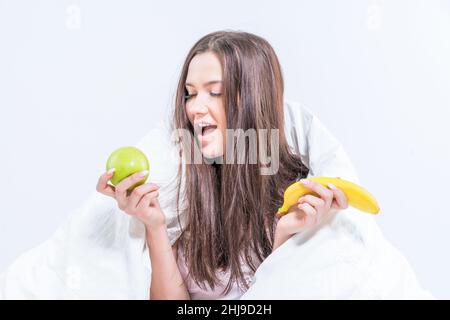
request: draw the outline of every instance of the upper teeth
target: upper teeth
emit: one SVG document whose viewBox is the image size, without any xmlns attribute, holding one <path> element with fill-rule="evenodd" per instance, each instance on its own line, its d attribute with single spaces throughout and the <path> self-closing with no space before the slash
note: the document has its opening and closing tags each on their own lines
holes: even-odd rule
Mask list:
<svg viewBox="0 0 450 320">
<path fill-rule="evenodd" d="M 209 126 L 212 124 L 205 122 L 202 122 L 198 123 L 198 126 L 202 128 L 205 127 Z"/>
</svg>

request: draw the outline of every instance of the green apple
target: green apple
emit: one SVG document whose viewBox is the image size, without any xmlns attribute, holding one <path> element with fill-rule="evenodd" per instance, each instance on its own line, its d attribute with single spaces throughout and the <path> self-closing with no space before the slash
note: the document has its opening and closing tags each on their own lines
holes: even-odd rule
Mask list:
<svg viewBox="0 0 450 320">
<path fill-rule="evenodd" d="M 135 147 L 131 146 L 125 146 L 127 147 L 122 147 L 112 152 L 107 161 L 106 168 L 107 171 L 114 167 L 116 169 L 110 181 L 115 187 L 120 181 L 135 173 L 140 172 L 145 170 L 149 171 L 149 164 L 148 160 L 146 156 L 142 151 Z M 129 188 L 128 191 L 132 190 L 136 187 L 140 185 L 144 184 L 147 179 L 149 174 L 147 174 L 144 178 Z"/>
</svg>

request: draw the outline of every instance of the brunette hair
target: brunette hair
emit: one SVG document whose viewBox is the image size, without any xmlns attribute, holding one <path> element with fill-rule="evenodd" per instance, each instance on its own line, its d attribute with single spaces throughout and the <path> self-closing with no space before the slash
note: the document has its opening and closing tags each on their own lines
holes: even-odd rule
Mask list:
<svg viewBox="0 0 450 320">
<path fill-rule="evenodd" d="M 302 163 L 300 156 L 291 152 L 285 136 L 284 125 L 284 85 L 281 68 L 277 57 L 272 47 L 265 39 L 250 33 L 238 31 L 217 31 L 202 37 L 190 50 L 183 65 L 176 92 L 173 123 L 174 129 L 184 129 L 190 133 L 191 139 L 179 140 L 180 153 L 190 153 L 193 147 L 186 144 L 194 140 L 194 129 L 187 116 L 185 97 L 187 93 L 185 86 L 189 65 L 194 56 L 207 52 L 213 52 L 219 59 L 223 69 L 222 98 L 226 113 L 227 129 L 279 129 L 279 168 L 275 175 L 261 175 L 259 164 L 252 164 L 247 161 L 243 164 L 194 163 L 184 164 L 180 161 L 178 172 L 176 205 L 179 217 L 185 214 L 186 224 L 182 237 L 189 274 L 199 286 L 206 289 L 205 282 L 213 289 L 220 282 L 216 274 L 219 269 L 232 271 L 225 291 L 229 292 L 233 283 L 237 281 L 238 285 L 248 287 L 240 263 L 245 262 L 254 272 L 259 263 L 265 259 L 272 251 L 274 236 L 275 213 L 282 204 L 284 191 L 287 186 L 308 174 L 308 168 Z"/>
</svg>

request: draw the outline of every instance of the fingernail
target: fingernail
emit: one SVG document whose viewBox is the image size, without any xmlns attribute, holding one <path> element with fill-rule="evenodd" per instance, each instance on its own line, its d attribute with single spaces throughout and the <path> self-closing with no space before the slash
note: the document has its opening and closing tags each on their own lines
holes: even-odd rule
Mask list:
<svg viewBox="0 0 450 320">
<path fill-rule="evenodd" d="M 142 171 L 138 173 L 138 177 L 144 177 L 148 174 L 148 170 L 143 170 L 145 171 Z"/>
<path fill-rule="evenodd" d="M 115 173 L 115 168 L 112 168 L 108 170 L 107 173 L 109 175 L 113 173 L 114 171 Z"/>
<path fill-rule="evenodd" d="M 305 179 L 301 179 L 300 182 L 305 185 L 308 185 L 309 181 Z"/>
<path fill-rule="evenodd" d="M 336 190 L 337 189 L 336 186 L 330 183 L 328 183 L 328 186 L 332 189 Z"/>
</svg>

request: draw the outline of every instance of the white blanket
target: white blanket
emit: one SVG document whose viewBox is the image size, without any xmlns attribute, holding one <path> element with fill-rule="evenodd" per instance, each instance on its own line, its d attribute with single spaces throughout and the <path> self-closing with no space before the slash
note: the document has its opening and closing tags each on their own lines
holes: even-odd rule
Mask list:
<svg viewBox="0 0 450 320">
<path fill-rule="evenodd" d="M 18 257 L 0 277 L 0 298 L 7 299 L 148 299 L 151 271 L 143 224 L 119 210 L 114 200 L 95 192 L 88 200 L 74 212 L 49 240 Z M 372 216 L 350 207 L 344 210 L 335 210 L 329 219 L 310 231 L 299 233 L 287 241 L 266 259 L 257 270 L 251 288 L 243 295 L 243 299 L 421 299 L 433 298 L 431 294 L 420 287 L 410 266 L 401 254 L 384 239 Z M 307 108 L 296 103 L 286 102 L 285 109 L 286 132 L 291 149 L 300 155 L 304 164 L 310 168 L 310 176 L 336 176 L 360 183 L 349 159 L 342 146 Z M 150 162 L 150 180 L 161 185 L 160 201 L 166 215 L 170 240 L 174 243 L 182 228 L 177 221 L 173 199 L 177 165 L 174 149 L 170 148 L 169 128 L 162 126 L 152 130 L 136 145 L 147 154 Z"/>
</svg>

